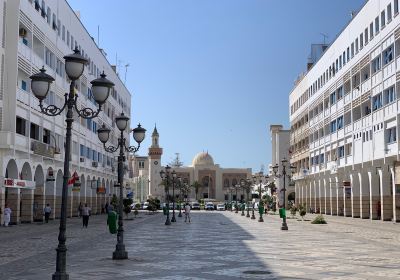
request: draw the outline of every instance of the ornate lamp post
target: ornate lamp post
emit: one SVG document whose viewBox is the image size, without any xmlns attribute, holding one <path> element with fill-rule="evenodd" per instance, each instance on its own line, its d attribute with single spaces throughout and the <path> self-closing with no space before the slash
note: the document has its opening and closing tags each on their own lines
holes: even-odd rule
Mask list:
<svg viewBox="0 0 400 280">
<path fill-rule="evenodd" d="M 238 206 L 237 202 L 238 196 L 237 198 L 238 189 L 241 187 L 239 186 L 241 185 L 237 184 L 234 186 L 236 194 L 235 209 L 235 213 L 238 213 Z"/>
<path fill-rule="evenodd" d="M 280 162 L 282 162 L 281 169 L 281 174 L 278 174 L 279 166 L 277 163 L 273 168 L 274 176 L 277 178 L 283 178 L 283 189 L 280 191 L 283 191 L 283 196 L 282 215 L 282 219 L 283 219 L 282 223 L 281 230 L 288 230 L 288 227 L 286 221 L 286 211 L 285 207 L 286 203 L 286 176 L 290 180 L 291 177 L 293 172 L 294 172 L 295 168 L 293 165 L 289 165 L 290 170 L 288 175 L 286 170 L 288 162 L 285 158 Z"/>
<path fill-rule="evenodd" d="M 119 148 L 118 165 L 118 185 L 120 189 L 119 196 L 119 209 L 117 239 L 116 249 L 113 253 L 113 259 L 127 259 L 128 255 L 123 240 L 124 229 L 123 228 L 123 185 L 124 167 L 123 165 L 126 159 L 125 152 L 134 153 L 138 151 L 141 143 L 144 140 L 146 131 L 139 123 L 138 127 L 132 130 L 133 133 L 133 137 L 138 144 L 138 147 L 133 146 L 126 146 L 126 139 L 123 133 L 127 129 L 128 125 L 129 117 L 121 113 L 121 115 L 116 117 L 115 120 L 117 127 L 120 131 L 120 136 L 118 139 L 118 146 L 106 146 L 107 141 L 109 140 L 110 130 L 104 125 L 97 131 L 99 140 L 103 143 L 104 148 L 106 152 L 112 153 L 116 152 Z"/>
<path fill-rule="evenodd" d="M 234 187 L 229 187 L 229 191 L 231 195 L 230 210 L 232 213 L 233 209 L 233 195 Z"/>
<path fill-rule="evenodd" d="M 255 184 L 259 183 L 259 211 L 260 216 L 258 222 L 264 222 L 262 215 L 262 211 L 260 209 L 263 208 L 262 195 L 262 183 L 264 178 L 263 173 L 261 170 L 258 174 L 253 176 L 253 183 Z"/>
<path fill-rule="evenodd" d="M 52 276 L 52 279 L 70 279 L 66 271 L 66 220 L 68 193 L 69 168 L 71 148 L 72 126 L 73 120 L 73 109 L 81 118 L 90 119 L 97 117 L 101 110 L 101 106 L 105 103 L 114 84 L 108 80 L 103 72 L 100 78 L 96 79 L 91 82 L 92 86 L 92 91 L 93 97 L 98 104 L 98 108 L 95 112 L 92 108 L 78 108 L 78 95 L 75 91 L 75 81 L 79 79 L 84 70 L 84 66 L 89 62 L 80 54 L 80 51 L 76 48 L 73 54 L 64 56 L 66 73 L 71 81 L 69 93 L 64 94 L 64 103 L 60 108 L 55 105 L 44 106 L 43 101 L 46 97 L 50 89 L 50 85 L 54 80 L 54 78 L 45 73 L 44 67 L 36 74 L 30 76 L 31 82 L 31 88 L 33 93 L 39 100 L 39 106 L 42 113 L 48 116 L 55 116 L 60 115 L 66 108 L 66 140 L 65 145 L 64 168 L 61 208 L 61 213 L 58 239 L 59 243 L 57 248 L 56 271 Z"/>
<path fill-rule="evenodd" d="M 171 222 L 176 222 L 175 211 L 175 191 L 174 193 L 176 182 L 176 178 L 177 180 L 176 174 L 174 170 L 173 173 L 174 174 L 176 175 L 174 176 L 172 178 L 172 196 L 173 210 Z"/>
<path fill-rule="evenodd" d="M 165 225 L 171 225 L 171 222 L 169 218 L 169 186 L 171 182 L 171 181 L 175 180 L 176 176 L 176 175 L 175 171 L 170 172 L 171 168 L 171 167 L 167 165 L 165 168 L 165 171 L 163 170 L 160 171 L 160 176 L 162 179 L 164 183 L 166 198 L 166 202 L 167 216 L 166 220 Z"/>
<path fill-rule="evenodd" d="M 249 209 L 249 196 L 251 185 L 251 181 L 248 177 L 246 180 L 242 179 L 241 182 L 241 183 L 244 188 L 246 192 L 246 199 L 247 197 L 246 201 L 247 211 L 246 217 L 250 218 Z M 254 208 L 253 211 L 254 213 Z"/>
<path fill-rule="evenodd" d="M 243 191 L 243 193 L 246 187 L 246 183 L 244 179 L 241 179 L 240 181 L 240 185 Z M 242 211 L 241 216 L 245 216 L 244 209 L 245 211 L 245 207 L 242 207 Z"/>
<path fill-rule="evenodd" d="M 182 178 L 180 177 L 178 177 L 178 181 L 179 195 L 179 212 L 178 217 L 182 217 L 181 209 L 182 207 L 182 189 L 183 187 L 182 182 Z"/>
</svg>

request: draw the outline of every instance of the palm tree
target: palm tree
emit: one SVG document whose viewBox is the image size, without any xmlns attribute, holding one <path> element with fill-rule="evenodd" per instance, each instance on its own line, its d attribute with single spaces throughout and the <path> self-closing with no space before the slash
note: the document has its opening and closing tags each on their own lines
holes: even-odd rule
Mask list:
<svg viewBox="0 0 400 280">
<path fill-rule="evenodd" d="M 197 201 L 198 195 L 199 190 L 202 185 L 197 181 L 193 181 L 195 182 L 190 186 L 194 188 L 196 197 L 195 198 Z"/>
</svg>

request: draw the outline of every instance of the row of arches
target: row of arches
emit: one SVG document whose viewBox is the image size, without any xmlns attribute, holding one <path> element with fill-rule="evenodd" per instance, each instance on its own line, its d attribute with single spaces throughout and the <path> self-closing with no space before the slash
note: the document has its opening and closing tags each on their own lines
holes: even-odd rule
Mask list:
<svg viewBox="0 0 400 280">
<path fill-rule="evenodd" d="M 27 183 L 27 187 L 8 186 L 4 185 L 0 187 L 0 204 L 3 211 L 6 204 L 12 209 L 11 222 L 14 223 L 38 221 L 44 221 L 43 209 L 48 203 L 52 209 L 51 219 L 59 218 L 61 214 L 61 201 L 63 181 L 63 172 L 62 168 L 45 167 L 41 164 L 34 165 L 29 162 L 20 162 L 20 168 L 16 160 L 10 159 L 5 167 L 3 174 L 6 179 L 16 179 Z M 76 188 L 68 187 L 67 217 L 78 216 L 78 207 L 80 203 L 87 203 L 92 209 L 92 214 L 99 214 L 106 203 L 110 201 L 112 195 L 117 194 L 117 190 L 114 186 L 115 178 L 109 178 L 102 176 L 91 174 L 78 174 L 81 183 L 80 188 Z"/>
<path fill-rule="evenodd" d="M 305 205 L 307 210 L 311 212 L 357 218 L 390 221 L 400 221 L 400 194 L 398 186 L 394 183 L 395 173 L 392 166 L 380 166 L 374 167 L 364 168 L 358 171 L 354 170 L 339 175 L 329 176 L 309 176 L 309 178 L 296 182 L 296 204 L 301 204 Z"/>
</svg>

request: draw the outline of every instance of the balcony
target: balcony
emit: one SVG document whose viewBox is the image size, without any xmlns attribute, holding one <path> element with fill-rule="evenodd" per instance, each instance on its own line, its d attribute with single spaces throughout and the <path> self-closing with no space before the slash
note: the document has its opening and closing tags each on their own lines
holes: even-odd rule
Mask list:
<svg viewBox="0 0 400 280">
<path fill-rule="evenodd" d="M 51 158 L 54 158 L 55 151 L 55 147 L 53 147 L 48 144 L 35 140 L 32 139 L 31 142 L 31 152 L 32 150 L 34 154 Z"/>
<path fill-rule="evenodd" d="M 382 71 L 379 71 L 375 73 L 371 78 L 372 85 L 370 86 L 373 88 L 377 85 L 381 83 L 382 81 Z"/>
<path fill-rule="evenodd" d="M 28 60 L 30 60 L 31 56 L 31 48 L 23 43 L 21 39 L 19 40 L 18 41 L 18 53 L 23 57 Z"/>
<path fill-rule="evenodd" d="M 353 125 L 350 124 L 346 125 L 344 131 L 345 129 L 345 134 L 352 133 L 353 129 L 352 130 L 352 126 Z"/>
<path fill-rule="evenodd" d="M 361 94 L 363 94 L 369 91 L 370 89 L 371 91 L 371 82 L 370 78 L 368 79 L 361 84 Z"/>
<path fill-rule="evenodd" d="M 394 74 L 395 74 L 395 64 L 393 60 L 392 62 L 388 64 L 384 67 L 382 73 L 383 71 L 383 79 L 386 79 Z"/>
</svg>

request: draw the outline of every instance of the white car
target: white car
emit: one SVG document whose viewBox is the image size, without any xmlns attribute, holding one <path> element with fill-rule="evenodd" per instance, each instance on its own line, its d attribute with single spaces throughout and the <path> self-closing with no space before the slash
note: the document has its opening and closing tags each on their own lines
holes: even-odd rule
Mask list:
<svg viewBox="0 0 400 280">
<path fill-rule="evenodd" d="M 143 205 L 143 210 L 147 210 L 148 206 L 149 206 L 149 202 L 145 202 Z"/>
<path fill-rule="evenodd" d="M 225 204 L 218 204 L 217 206 L 217 210 L 220 211 L 225 211 Z"/>
<path fill-rule="evenodd" d="M 207 202 L 205 206 L 205 210 L 209 210 L 213 211 L 214 209 L 214 204 L 211 202 Z"/>
</svg>

